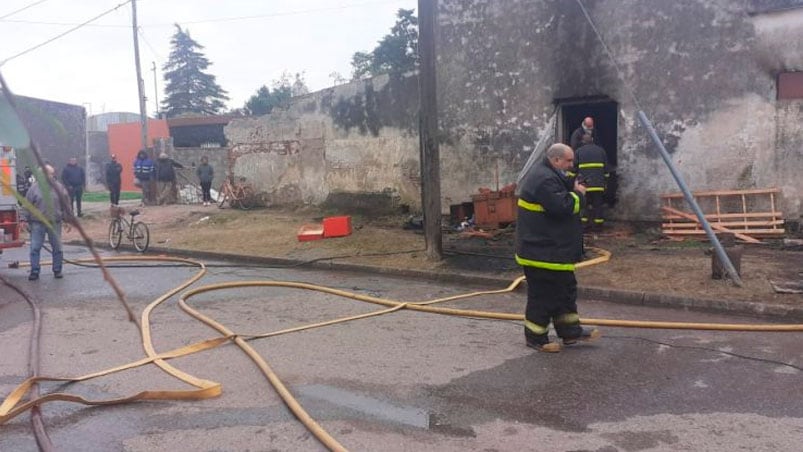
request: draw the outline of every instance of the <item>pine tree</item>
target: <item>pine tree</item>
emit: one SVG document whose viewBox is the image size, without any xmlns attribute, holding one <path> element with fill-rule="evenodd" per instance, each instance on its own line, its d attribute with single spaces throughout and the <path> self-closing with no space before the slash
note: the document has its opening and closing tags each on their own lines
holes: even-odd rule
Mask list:
<svg viewBox="0 0 803 452">
<path fill-rule="evenodd" d="M 204 72 L 211 64 L 201 51 L 203 47 L 190 37 L 189 31 L 184 31 L 176 24 L 176 32 L 171 39 L 172 49 L 167 63 L 163 66 L 166 98 L 162 101 L 162 110 L 168 117 L 172 117 L 187 114 L 213 115 L 225 108 L 224 101 L 228 100 L 227 92 L 216 83 L 215 76 Z"/>
</svg>

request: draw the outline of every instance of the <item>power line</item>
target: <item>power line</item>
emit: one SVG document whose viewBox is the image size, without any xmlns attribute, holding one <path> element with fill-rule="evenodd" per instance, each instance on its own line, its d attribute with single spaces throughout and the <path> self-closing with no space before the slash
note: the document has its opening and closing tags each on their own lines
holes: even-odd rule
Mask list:
<svg viewBox="0 0 803 452">
<path fill-rule="evenodd" d="M 0 16 L 0 20 L 6 19 L 6 18 L 16 14 L 30 8 L 40 4 L 48 0 L 40 0 L 33 3 L 13 11 L 3 16 Z"/>
<path fill-rule="evenodd" d="M 151 44 L 146 37 L 143 31 L 141 25 L 138 29 L 139 36 L 141 37 L 153 54 L 160 62 L 160 63 L 164 60 Z"/>
<path fill-rule="evenodd" d="M 178 21 L 183 25 L 228 22 L 287 16 L 348 9 L 352 8 L 395 3 L 399 0 L 385 0 L 387 1 L 370 2 L 353 4 L 322 8 L 272 13 L 244 16 L 228 17 L 212 19 L 205 19 L 190 21 Z M 66 22 L 43 21 L 21 20 L 4 20 L 0 19 L 2 22 L 23 24 L 42 25 L 67 26 L 77 25 L 76 23 Z M 173 27 L 175 23 L 155 23 L 153 24 L 141 24 L 140 28 Z M 93 27 L 120 28 L 129 28 L 131 25 L 101 24 L 84 24 Z"/>
<path fill-rule="evenodd" d="M 126 1 L 84 22 L 43 42 L 0 61 L 0 68 L 9 61 L 39 48 L 64 36 L 87 25 L 88 24 L 104 16 L 113 12 L 131 2 L 131 0 L 126 0 Z"/>
</svg>

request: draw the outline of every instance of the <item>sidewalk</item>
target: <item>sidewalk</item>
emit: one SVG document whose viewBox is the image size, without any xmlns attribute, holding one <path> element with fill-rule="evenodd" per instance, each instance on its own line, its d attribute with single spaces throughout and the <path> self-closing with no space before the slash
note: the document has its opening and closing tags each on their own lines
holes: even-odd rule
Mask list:
<svg viewBox="0 0 803 452">
<path fill-rule="evenodd" d="M 430 262 L 425 259 L 423 235 L 402 229 L 403 217 L 373 218 L 352 216 L 354 233 L 347 237 L 298 243 L 295 233 L 302 224 L 318 221 L 328 213 L 310 209 L 289 210 L 263 209 L 246 212 L 212 207 L 178 205 L 139 208 L 143 214 L 139 218 L 150 226 L 151 234 L 151 252 L 282 266 L 300 266 L 388 274 L 492 288 L 503 288 L 522 273 L 513 260 L 514 235 L 512 231 L 505 231 L 490 239 L 471 237 L 467 238 L 455 233 L 443 233 L 445 257 L 442 262 Z M 669 242 L 649 233 L 631 231 L 627 225 L 618 225 L 602 236 L 587 238 L 588 245 L 605 249 L 613 253 L 609 262 L 577 270 L 581 298 L 642 305 L 673 307 L 780 317 L 785 321 L 803 320 L 803 295 L 774 293 L 769 281 L 799 279 L 803 264 L 803 252 L 786 251 L 768 245 L 746 247 L 741 263 L 743 288 L 735 287 L 728 281 L 710 279 L 711 258 L 704 253 L 708 244 L 695 242 Z M 96 243 L 107 244 L 108 205 L 104 203 L 87 203 L 82 224 Z M 79 237 L 74 232 L 65 236 L 65 241 L 75 241 Z M 130 202 L 124 207 L 135 208 L 136 203 Z"/>
</svg>

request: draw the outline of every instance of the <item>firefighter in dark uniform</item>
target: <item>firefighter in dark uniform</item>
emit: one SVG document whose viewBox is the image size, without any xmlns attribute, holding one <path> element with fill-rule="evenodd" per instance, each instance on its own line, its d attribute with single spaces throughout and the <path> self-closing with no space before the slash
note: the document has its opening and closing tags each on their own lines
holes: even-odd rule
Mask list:
<svg viewBox="0 0 803 452">
<path fill-rule="evenodd" d="M 582 226 L 580 220 L 580 212 L 584 204 L 586 188 L 577 182 L 570 180 L 566 173 L 573 166 L 574 152 L 568 145 L 557 143 L 549 148 L 543 161 L 533 166 L 524 177 L 520 187 L 516 233 L 516 262 L 522 266 L 527 280 L 527 303 L 525 315 L 525 339 L 528 346 L 544 352 L 558 352 L 561 348 L 560 344 L 549 341 L 548 328 L 551 320 L 564 345 L 597 339 L 601 334 L 595 329 L 581 328 L 576 304 L 577 284 L 574 273 L 575 263 L 581 260 L 582 248 Z"/>
<path fill-rule="evenodd" d="M 575 164 L 574 171 L 578 181 L 586 186 L 586 207 L 583 212 L 582 221 L 592 229 L 601 230 L 604 224 L 604 195 L 609 175 L 609 167 L 605 150 L 594 143 L 593 138 L 589 133 L 582 136 L 582 144 L 575 152 Z"/>
</svg>

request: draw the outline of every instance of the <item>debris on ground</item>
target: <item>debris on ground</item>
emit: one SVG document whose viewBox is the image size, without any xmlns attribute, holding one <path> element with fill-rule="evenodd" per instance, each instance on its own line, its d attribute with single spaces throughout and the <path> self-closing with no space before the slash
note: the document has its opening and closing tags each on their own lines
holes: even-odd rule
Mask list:
<svg viewBox="0 0 803 452">
<path fill-rule="evenodd" d="M 770 280 L 770 283 L 773 289 L 776 293 L 789 294 L 803 294 L 803 280 L 799 281 L 776 281 Z"/>
</svg>

